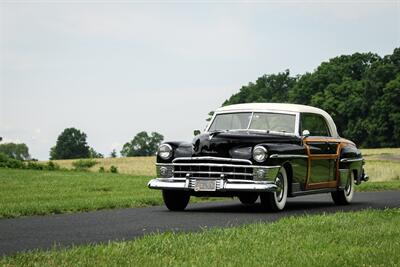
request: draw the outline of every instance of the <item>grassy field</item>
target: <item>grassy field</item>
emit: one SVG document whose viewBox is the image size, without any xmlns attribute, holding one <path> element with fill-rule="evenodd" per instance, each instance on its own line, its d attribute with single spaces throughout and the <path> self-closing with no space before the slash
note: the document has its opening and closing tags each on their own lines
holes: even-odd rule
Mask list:
<svg viewBox="0 0 400 267">
<path fill-rule="evenodd" d="M 60 213 L 101 209 L 120 207 L 127 207 L 153 205 L 161 203 L 161 197 L 159 193 L 153 190 L 148 190 L 146 185 L 148 178 L 144 177 L 118 174 L 63 171 L 48 171 L 26 170 L 0 169 L 0 217 L 14 217 L 28 215 L 40 215 L 52 213 Z"/>
<path fill-rule="evenodd" d="M 63 171 L 48 171 L 28 170 L 0 169 L 0 218 L 9 218 L 23 216 L 52 214 L 105 209 L 149 206 L 162 204 L 161 192 L 154 190 L 149 190 L 147 187 L 148 177 L 121 174 Z M 390 181 L 392 182 L 366 183 L 355 189 L 362 191 L 400 189 L 400 181 Z M 191 198 L 191 202 L 206 201 L 218 199 L 196 198 Z"/>
<path fill-rule="evenodd" d="M 134 241 L 124 242 L 111 242 L 105 245 L 98 245 L 80 246 L 67 249 L 57 249 L 18 254 L 0 259 L 0 266 L 263 266 L 267 265 L 276 266 L 397 266 L 400 261 L 400 208 L 389 210 L 367 210 L 359 212 L 285 218 L 271 224 L 254 224 L 239 227 L 207 230 L 195 233 L 168 233 L 145 236 Z"/>
<path fill-rule="evenodd" d="M 366 171 L 370 177 L 371 181 L 381 181 L 400 180 L 400 148 L 385 148 L 381 149 L 361 149 L 366 161 L 365 167 Z M 112 164 L 113 165 L 117 166 L 120 173 L 151 177 L 155 176 L 155 170 L 154 166 L 155 162 L 155 157 L 132 157 L 128 158 L 115 158 L 95 159 L 98 163 L 89 170 L 92 171 L 97 172 L 101 166 L 108 170 Z M 73 168 L 72 163 L 75 160 L 59 160 L 55 162 L 64 168 L 71 169 Z"/>
<path fill-rule="evenodd" d="M 158 205 L 162 205 L 162 199 L 159 191 L 147 189 L 147 183 L 154 174 L 154 157 L 149 157 L 135 158 L 101 159 L 95 168 L 114 165 L 128 173 L 140 173 L 142 176 L 123 174 L 118 174 L 91 172 L 53 171 L 22 170 L 0 169 L 0 218 L 8 218 L 22 216 L 51 214 L 93 210 Z M 363 191 L 400 190 L 400 160 L 396 159 L 400 149 L 385 149 L 381 150 L 364 150 L 367 162 L 366 169 L 373 182 L 364 183 L 355 190 Z M 57 161 L 64 167 L 72 166 L 72 161 Z M 192 198 L 192 201 L 205 201 L 209 199 Z M 386 157 L 391 159 L 382 159 Z"/>
<path fill-rule="evenodd" d="M 400 180 L 400 148 L 384 148 L 382 149 L 362 149 L 362 153 L 365 159 L 365 172 L 369 175 L 372 182 L 379 181 L 385 181 Z"/>
<path fill-rule="evenodd" d="M 30 170 L 0 169 L 0 218 L 11 218 L 20 216 L 54 214 L 104 209 L 151 206 L 154 205 L 160 205 L 163 203 L 160 191 L 150 190 L 146 187 L 150 177 L 136 176 L 121 174 L 63 171 L 46 171 Z M 212 198 L 192 198 L 190 202 L 198 202 L 212 200 Z"/>
<path fill-rule="evenodd" d="M 109 170 L 112 165 L 117 166 L 119 173 L 125 174 L 129 174 L 137 176 L 147 176 L 152 177 L 156 175 L 155 168 L 155 157 L 129 157 L 125 158 L 111 158 L 95 159 L 98 163 L 88 170 L 94 172 L 98 172 L 100 167 L 104 167 L 104 169 Z M 60 165 L 60 167 L 68 169 L 74 169 L 72 163 L 77 160 L 57 160 L 53 161 Z"/>
</svg>

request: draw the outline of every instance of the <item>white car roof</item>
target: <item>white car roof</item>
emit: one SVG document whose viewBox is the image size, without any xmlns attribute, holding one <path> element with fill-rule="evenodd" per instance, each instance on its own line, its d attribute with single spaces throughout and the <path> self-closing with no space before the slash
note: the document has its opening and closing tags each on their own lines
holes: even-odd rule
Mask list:
<svg viewBox="0 0 400 267">
<path fill-rule="evenodd" d="M 246 103 L 242 104 L 238 104 L 226 106 L 217 109 L 215 113 L 221 113 L 247 111 L 277 111 L 284 112 L 307 113 L 311 113 L 318 114 L 324 117 L 327 122 L 328 126 L 333 137 L 339 137 L 337 131 L 336 126 L 333 120 L 329 114 L 323 110 L 315 107 L 304 105 L 297 104 L 279 103 Z"/>
</svg>

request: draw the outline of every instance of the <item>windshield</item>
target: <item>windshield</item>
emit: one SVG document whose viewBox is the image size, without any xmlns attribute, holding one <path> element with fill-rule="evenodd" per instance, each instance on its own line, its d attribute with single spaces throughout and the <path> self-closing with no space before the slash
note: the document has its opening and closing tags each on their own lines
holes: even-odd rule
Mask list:
<svg viewBox="0 0 400 267">
<path fill-rule="evenodd" d="M 208 131 L 229 130 L 261 130 L 275 132 L 295 133 L 295 122 L 296 116 L 292 114 L 272 113 L 250 112 L 242 112 L 244 113 L 239 113 L 217 114 L 211 125 Z"/>
</svg>

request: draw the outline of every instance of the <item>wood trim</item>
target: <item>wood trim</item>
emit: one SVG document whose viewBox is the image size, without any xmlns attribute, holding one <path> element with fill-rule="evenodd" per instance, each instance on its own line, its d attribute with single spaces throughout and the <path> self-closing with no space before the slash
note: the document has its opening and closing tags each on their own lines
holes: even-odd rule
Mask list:
<svg viewBox="0 0 400 267">
<path fill-rule="evenodd" d="M 346 142 L 346 139 L 330 137 L 308 137 L 304 139 L 304 144 L 306 147 L 308 158 L 308 163 L 306 182 L 305 189 L 307 190 L 327 188 L 336 188 L 339 183 L 340 176 L 339 173 L 339 156 L 342 148 Z M 323 160 L 326 159 L 336 159 L 336 168 L 335 172 L 336 176 L 336 179 L 332 181 L 315 183 L 310 183 L 311 169 L 311 162 L 314 160 Z M 311 154 L 310 149 L 309 142 L 315 142 L 338 143 L 337 149 L 335 154 Z"/>
<path fill-rule="evenodd" d="M 313 189 L 330 188 L 335 188 L 337 184 L 337 180 L 332 180 L 334 181 L 323 182 L 308 184 L 307 186 L 307 190 L 309 189 Z"/>
</svg>

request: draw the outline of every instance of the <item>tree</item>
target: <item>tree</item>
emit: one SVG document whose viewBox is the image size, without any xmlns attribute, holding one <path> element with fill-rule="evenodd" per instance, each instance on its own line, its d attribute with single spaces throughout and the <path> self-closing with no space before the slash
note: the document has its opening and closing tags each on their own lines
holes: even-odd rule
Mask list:
<svg viewBox="0 0 400 267">
<path fill-rule="evenodd" d="M 400 143 L 400 48 L 396 48 L 391 55 L 382 57 L 372 53 L 355 53 L 351 55 L 338 56 L 320 64 L 315 71 L 291 78 L 288 70 L 282 73 L 265 75 L 257 79 L 255 83 L 250 82 L 247 86 L 243 86 L 238 93 L 233 95 L 222 104 L 227 105 L 250 102 L 286 102 L 309 105 L 324 109 L 331 115 L 336 123 L 339 134 L 354 141 L 362 147 L 398 147 Z"/>
<path fill-rule="evenodd" d="M 89 150 L 90 158 L 104 158 L 103 154 L 100 153 L 96 151 L 95 150 L 94 148 L 90 147 Z"/>
<path fill-rule="evenodd" d="M 90 158 L 90 149 L 86 142 L 87 135 L 83 132 L 75 128 L 67 128 L 58 136 L 57 141 L 55 146 L 51 148 L 50 155 L 50 160 L 61 159 L 67 159 L 86 158 Z"/>
<path fill-rule="evenodd" d="M 110 154 L 111 159 L 112 158 L 116 158 L 117 156 L 116 148 L 115 150 L 114 148 Z"/>
<path fill-rule="evenodd" d="M 160 134 L 156 132 L 152 132 L 150 136 L 146 131 L 142 131 L 135 136 L 131 141 L 126 143 L 123 147 L 121 151 L 121 155 L 125 157 L 136 156 L 148 156 L 155 155 L 160 144 L 163 141 L 164 137 Z"/>
<path fill-rule="evenodd" d="M 18 144 L 14 143 L 3 143 L 5 144 L 0 144 L 0 153 L 2 153 L 6 155 L 11 158 L 18 160 L 30 160 L 31 158 L 30 153 L 29 155 L 29 150 L 26 144 L 22 143 Z"/>
</svg>

